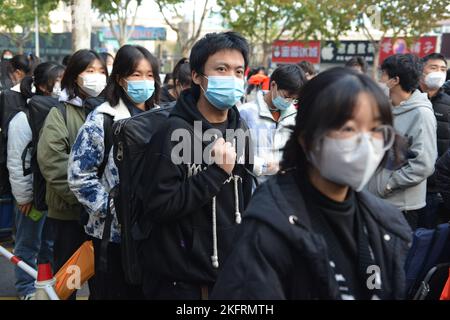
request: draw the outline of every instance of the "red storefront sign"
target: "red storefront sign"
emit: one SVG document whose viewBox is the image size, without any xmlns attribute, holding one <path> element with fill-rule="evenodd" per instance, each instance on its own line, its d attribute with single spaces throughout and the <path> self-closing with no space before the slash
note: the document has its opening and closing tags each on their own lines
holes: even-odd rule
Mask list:
<svg viewBox="0 0 450 320">
<path fill-rule="evenodd" d="M 277 63 L 297 63 L 301 61 L 308 61 L 314 64 L 320 64 L 320 53 L 321 41 L 286 41 L 278 40 L 273 43 L 272 48 L 272 62 Z"/>
<path fill-rule="evenodd" d="M 422 37 L 414 41 L 408 46 L 404 38 L 398 38 L 394 40 L 393 38 L 383 38 L 380 45 L 380 51 L 379 58 L 380 64 L 388 57 L 395 54 L 400 54 L 411 53 L 416 55 L 420 57 L 423 57 L 431 53 L 436 52 L 437 46 L 437 37 L 433 36 L 426 37 Z"/>
</svg>

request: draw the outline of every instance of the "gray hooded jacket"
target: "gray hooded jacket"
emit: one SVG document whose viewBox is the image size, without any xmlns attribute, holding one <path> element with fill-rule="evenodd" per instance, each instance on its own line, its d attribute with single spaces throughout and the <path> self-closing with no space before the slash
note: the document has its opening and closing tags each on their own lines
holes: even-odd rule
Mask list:
<svg viewBox="0 0 450 320">
<path fill-rule="evenodd" d="M 375 173 L 368 185 L 368 190 L 393 204 L 398 208 L 403 211 L 420 209 L 426 206 L 426 180 L 434 171 L 434 167 L 437 156 L 437 139 L 436 135 L 437 125 L 431 103 L 426 94 L 416 90 L 409 99 L 403 102 L 392 110 L 394 117 L 394 126 L 397 132 L 408 139 L 409 146 L 406 158 L 407 160 L 404 165 L 396 170 L 387 166 Z M 388 192 L 388 185 L 392 191 Z"/>
</svg>

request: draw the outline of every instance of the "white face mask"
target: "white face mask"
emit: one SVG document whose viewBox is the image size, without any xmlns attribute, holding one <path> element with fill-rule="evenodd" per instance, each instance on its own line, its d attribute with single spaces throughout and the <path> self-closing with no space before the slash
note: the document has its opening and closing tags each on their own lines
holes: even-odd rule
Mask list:
<svg viewBox="0 0 450 320">
<path fill-rule="evenodd" d="M 53 97 L 58 98 L 60 95 L 62 90 L 61 89 L 61 83 L 59 82 L 55 82 L 51 95 Z"/>
<path fill-rule="evenodd" d="M 112 65 L 108 65 L 107 67 L 108 75 L 110 76 L 112 72 L 113 68 L 113 66 Z"/>
<path fill-rule="evenodd" d="M 105 74 L 95 73 L 92 73 L 88 74 L 83 75 L 85 76 L 80 76 L 81 82 L 80 86 L 85 93 L 92 97 L 96 97 L 102 92 L 106 85 L 106 76 Z"/>
<path fill-rule="evenodd" d="M 441 88 L 445 82 L 446 76 L 446 74 L 442 72 L 431 72 L 425 76 L 424 81 L 425 84 L 428 88 L 433 90 Z"/>
<path fill-rule="evenodd" d="M 344 139 L 338 139 L 326 137 L 322 141 L 321 146 L 309 153 L 309 159 L 314 166 L 319 170 L 321 176 L 333 182 L 341 185 L 348 186 L 358 192 L 363 189 L 375 172 L 384 156 L 386 148 L 382 139 L 373 139 L 369 133 L 362 133 L 352 138 Z"/>
</svg>

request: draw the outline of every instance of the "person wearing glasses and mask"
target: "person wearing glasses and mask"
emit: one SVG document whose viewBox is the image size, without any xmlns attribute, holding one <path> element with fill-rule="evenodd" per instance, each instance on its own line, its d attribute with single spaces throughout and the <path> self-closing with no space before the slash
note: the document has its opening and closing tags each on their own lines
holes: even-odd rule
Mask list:
<svg viewBox="0 0 450 320">
<path fill-rule="evenodd" d="M 257 189 L 246 211 L 233 248 L 219 276 L 211 297 L 215 299 L 271 300 L 278 299 L 303 300 L 332 300 L 401 299 L 405 297 L 405 279 L 404 264 L 411 239 L 410 228 L 401 213 L 396 207 L 364 190 L 365 186 L 378 167 L 382 165 L 387 151 L 392 147 L 395 137 L 389 101 L 377 84 L 367 76 L 345 68 L 334 68 L 321 73 L 306 84 L 300 92 L 302 102 L 296 118 L 296 124 L 285 148 L 280 172 Z"/>
<path fill-rule="evenodd" d="M 289 127 L 295 125 L 295 117 L 297 112 L 296 105 L 299 97 L 298 92 L 307 80 L 303 70 L 297 65 L 280 65 L 272 74 L 270 80 L 270 90 L 264 95 L 262 90 L 258 92 L 255 100 L 242 105 L 239 109 L 241 116 L 247 123 L 251 131 L 253 144 L 254 166 L 253 172 L 258 178 L 258 182 L 261 183 L 265 181 L 269 175 L 276 174 L 279 169 L 279 165 L 282 155 L 282 149 L 288 140 L 290 133 Z"/>
</svg>

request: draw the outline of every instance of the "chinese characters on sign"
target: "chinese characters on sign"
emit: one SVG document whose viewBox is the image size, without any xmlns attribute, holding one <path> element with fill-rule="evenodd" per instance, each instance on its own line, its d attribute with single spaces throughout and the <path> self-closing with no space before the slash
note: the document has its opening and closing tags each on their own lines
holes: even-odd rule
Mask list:
<svg viewBox="0 0 450 320">
<path fill-rule="evenodd" d="M 326 41 L 321 51 L 321 61 L 325 63 L 344 63 L 350 60 L 352 57 L 357 56 L 363 57 L 368 63 L 373 63 L 374 57 L 374 48 L 372 43 L 368 41 L 341 41 L 337 43 L 333 41 Z"/>
<path fill-rule="evenodd" d="M 381 42 L 379 59 L 381 64 L 388 56 L 396 54 L 412 53 L 420 57 L 423 57 L 427 55 L 436 51 L 437 47 L 437 37 L 433 36 L 423 37 L 419 39 L 410 43 L 409 48 L 405 39 L 401 38 L 394 39 L 392 38 L 383 38 Z"/>
<path fill-rule="evenodd" d="M 274 41 L 272 48 L 272 62 L 279 63 L 297 63 L 301 61 L 308 61 L 314 64 L 320 63 L 320 41 Z"/>
</svg>

